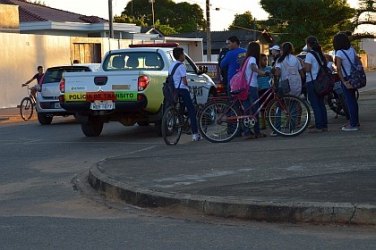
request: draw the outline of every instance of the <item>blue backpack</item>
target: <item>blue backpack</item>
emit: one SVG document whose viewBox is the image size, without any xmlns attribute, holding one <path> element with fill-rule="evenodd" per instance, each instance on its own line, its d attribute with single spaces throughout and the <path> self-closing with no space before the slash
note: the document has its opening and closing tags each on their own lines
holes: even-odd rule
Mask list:
<svg viewBox="0 0 376 250">
<path fill-rule="evenodd" d="M 356 54 L 355 55 L 354 62 L 353 64 L 349 57 L 344 50 L 341 50 L 343 53 L 347 58 L 351 65 L 351 70 L 350 74 L 348 74 L 342 64 L 342 68 L 345 74 L 345 75 L 353 89 L 358 89 L 366 86 L 366 75 L 362 64 L 360 60 Z"/>
</svg>

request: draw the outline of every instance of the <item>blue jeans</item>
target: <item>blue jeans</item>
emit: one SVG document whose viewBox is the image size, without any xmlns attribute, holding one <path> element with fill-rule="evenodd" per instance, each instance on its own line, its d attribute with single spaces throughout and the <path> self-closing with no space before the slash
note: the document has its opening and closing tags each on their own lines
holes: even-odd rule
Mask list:
<svg viewBox="0 0 376 250">
<path fill-rule="evenodd" d="M 244 101 L 243 104 L 245 110 L 247 110 L 252 104 L 255 101 L 259 98 L 258 92 L 258 88 L 256 87 L 252 87 L 252 85 L 249 89 L 248 100 Z M 254 104 L 250 110 L 251 113 L 256 115 L 254 115 L 256 119 L 256 122 L 254 126 L 254 132 L 255 134 L 259 134 L 260 133 L 259 120 L 259 116 L 258 112 L 257 115 L 256 113 L 259 108 L 259 103 L 255 104 Z"/>
<path fill-rule="evenodd" d="M 354 127 L 358 127 L 359 123 L 359 112 L 358 103 L 356 98 L 355 89 L 347 89 L 345 85 L 343 84 L 341 84 L 346 103 L 349 113 L 350 126 Z"/>
<path fill-rule="evenodd" d="M 314 81 L 306 82 L 307 88 L 308 99 L 310 103 L 314 113 L 315 122 L 315 126 L 317 129 L 321 129 L 329 127 L 328 126 L 328 124 L 327 111 L 325 106 L 324 97 L 317 94 L 314 89 Z"/>
<path fill-rule="evenodd" d="M 196 115 L 196 111 L 191 98 L 189 91 L 186 89 L 178 89 L 179 96 L 181 96 L 183 100 L 183 102 L 188 111 L 188 113 L 191 125 L 192 134 L 197 134 L 198 132 L 197 120 Z"/>
</svg>

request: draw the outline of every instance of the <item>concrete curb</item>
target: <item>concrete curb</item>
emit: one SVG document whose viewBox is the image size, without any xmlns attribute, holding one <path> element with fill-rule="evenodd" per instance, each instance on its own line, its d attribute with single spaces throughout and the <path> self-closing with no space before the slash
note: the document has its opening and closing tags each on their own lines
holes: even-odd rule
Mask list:
<svg viewBox="0 0 376 250">
<path fill-rule="evenodd" d="M 282 202 L 248 199 L 240 199 L 236 197 L 220 197 L 161 192 L 143 188 L 131 183 L 124 183 L 117 181 L 106 175 L 100 169 L 101 162 L 90 168 L 88 180 L 91 186 L 96 190 L 103 193 L 106 197 L 119 199 L 134 205 L 142 207 L 167 207 L 172 206 L 192 209 L 204 215 L 209 215 L 229 218 L 230 217 L 253 220 L 273 222 L 306 223 L 325 223 L 348 224 L 376 225 L 376 206 L 364 204 L 336 203 L 326 202 Z"/>
</svg>

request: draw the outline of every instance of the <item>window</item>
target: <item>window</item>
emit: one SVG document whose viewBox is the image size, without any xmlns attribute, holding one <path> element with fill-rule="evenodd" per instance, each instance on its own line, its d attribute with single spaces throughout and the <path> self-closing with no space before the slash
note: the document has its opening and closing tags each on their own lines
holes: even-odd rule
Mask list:
<svg viewBox="0 0 376 250">
<path fill-rule="evenodd" d="M 197 70 L 197 66 L 193 63 L 192 59 L 186 54 L 185 53 L 185 58 L 186 58 L 184 62 L 183 62 L 186 68 L 187 73 L 195 73 L 196 75 Z M 173 53 L 171 50 L 170 55 L 172 59 L 173 57 Z M 175 61 L 175 59 L 174 59 L 171 61 Z"/>
<path fill-rule="evenodd" d="M 74 51 L 73 52 L 73 60 L 77 60 L 81 63 L 100 63 L 101 61 L 101 44 L 89 43 L 74 43 L 73 46 Z"/>
<path fill-rule="evenodd" d="M 47 69 L 47 70 L 44 77 L 43 84 L 49 83 L 60 82 L 60 81 L 62 78 L 64 72 L 87 72 L 91 71 L 90 68 L 86 67 L 65 67 L 63 68 L 51 68 Z"/>
<path fill-rule="evenodd" d="M 159 54 L 155 52 L 124 52 L 120 53 L 112 54 L 106 58 L 103 64 L 103 68 L 105 71 L 128 70 L 161 70 L 164 68 L 164 64 L 163 60 Z"/>
</svg>

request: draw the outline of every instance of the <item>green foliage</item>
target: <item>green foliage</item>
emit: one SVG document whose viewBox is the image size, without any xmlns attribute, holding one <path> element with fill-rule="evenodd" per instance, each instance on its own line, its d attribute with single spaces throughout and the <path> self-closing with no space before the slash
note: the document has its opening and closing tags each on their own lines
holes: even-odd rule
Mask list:
<svg viewBox="0 0 376 250">
<path fill-rule="evenodd" d="M 171 0 L 157 0 L 154 4 L 155 21 L 159 20 L 159 27 L 166 29 L 167 33 L 172 32 L 184 33 L 185 32 L 191 32 L 204 29 L 206 23 L 203 15 L 203 11 L 198 4 L 190 4 L 186 2 L 176 3 Z M 120 17 L 116 17 L 116 22 L 132 22 L 144 26 L 150 26 L 153 24 L 151 3 L 147 0 L 131 0 L 126 6 Z"/>
<path fill-rule="evenodd" d="M 256 21 L 254 19 L 250 11 L 246 11 L 245 13 L 241 14 L 236 14 L 234 20 L 228 29 L 231 30 L 235 30 L 240 28 L 251 29 L 257 29 Z"/>
<path fill-rule="evenodd" d="M 316 36 L 324 49 L 330 49 L 332 46 L 332 37 L 338 32 L 344 30 L 353 30 L 354 28 L 350 20 L 355 14 L 355 10 L 350 7 L 346 0 L 285 0 L 282 2 L 279 0 L 261 0 L 260 2 L 263 9 L 270 14 L 269 19 L 265 24 L 268 25 L 270 32 L 281 33 L 279 37 L 281 43 L 287 41 L 292 42 L 297 50 L 301 49 L 305 44 L 305 38 L 311 35 Z"/>
<path fill-rule="evenodd" d="M 40 0 L 35 0 L 37 1 L 26 1 L 29 2 L 36 4 L 46 6 L 45 2 Z"/>
<path fill-rule="evenodd" d="M 159 20 L 158 19 L 155 23 L 156 28 L 160 30 L 163 34 L 169 36 L 167 35 L 177 34 L 176 30 L 170 26 L 169 25 L 165 25 L 161 24 Z"/>
</svg>

